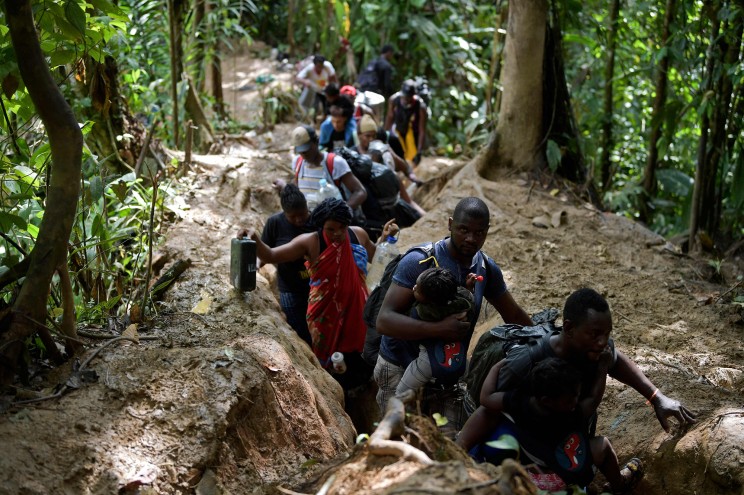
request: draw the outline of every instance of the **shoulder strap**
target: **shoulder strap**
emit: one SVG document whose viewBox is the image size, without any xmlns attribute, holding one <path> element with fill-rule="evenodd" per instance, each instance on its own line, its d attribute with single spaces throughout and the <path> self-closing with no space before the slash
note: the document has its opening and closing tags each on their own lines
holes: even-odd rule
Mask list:
<svg viewBox="0 0 744 495">
<path fill-rule="evenodd" d="M 348 228 L 349 238 L 351 243 L 360 245 L 360 243 L 356 234 L 351 227 Z"/>
<path fill-rule="evenodd" d="M 295 182 L 298 183 L 299 181 L 299 175 L 303 161 L 303 156 L 299 155 L 296 163 L 295 170 Z"/>
<path fill-rule="evenodd" d="M 333 176 L 334 165 L 334 161 L 336 154 L 332 152 L 328 152 L 326 159 L 326 166 L 330 177 L 336 186 L 340 188 L 341 183 L 340 179 L 334 179 Z"/>
<path fill-rule="evenodd" d="M 412 247 L 404 254 L 407 254 L 415 250 L 423 252 L 426 257 L 418 263 L 423 264 L 430 261 L 433 261 L 435 266 L 439 266 L 434 254 L 435 250 L 433 241 L 428 243 Z"/>
</svg>

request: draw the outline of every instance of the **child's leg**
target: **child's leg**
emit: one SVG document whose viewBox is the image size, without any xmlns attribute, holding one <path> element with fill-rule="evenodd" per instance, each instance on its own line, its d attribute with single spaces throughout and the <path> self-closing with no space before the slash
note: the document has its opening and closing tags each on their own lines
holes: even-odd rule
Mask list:
<svg viewBox="0 0 744 495">
<path fill-rule="evenodd" d="M 400 398 L 405 395 L 409 391 L 417 392 L 422 387 L 432 379 L 432 372 L 427 349 L 422 345 L 420 348 L 420 353 L 417 359 L 410 364 L 406 369 L 396 389 L 395 397 Z"/>
<path fill-rule="evenodd" d="M 632 490 L 642 478 L 644 474 L 644 467 L 642 461 L 637 458 L 633 458 L 621 469 L 618 464 L 617 456 L 609 440 L 604 437 L 595 437 L 590 442 L 590 446 L 594 462 L 607 479 L 609 487 L 605 486 L 604 491 L 610 489 L 615 493 L 626 493 Z"/>
<path fill-rule="evenodd" d="M 500 420 L 500 415 L 491 413 L 483 406 L 479 406 L 477 410 L 468 418 L 458 435 L 455 442 L 467 452 L 468 452 L 475 446 L 486 441 L 488 437 L 498 425 Z"/>
<path fill-rule="evenodd" d="M 592 456 L 594 463 L 603 474 L 614 490 L 620 489 L 624 486 L 625 482 L 620 472 L 617 456 L 609 440 L 605 437 L 601 436 L 597 436 L 590 440 L 590 447 Z"/>
</svg>

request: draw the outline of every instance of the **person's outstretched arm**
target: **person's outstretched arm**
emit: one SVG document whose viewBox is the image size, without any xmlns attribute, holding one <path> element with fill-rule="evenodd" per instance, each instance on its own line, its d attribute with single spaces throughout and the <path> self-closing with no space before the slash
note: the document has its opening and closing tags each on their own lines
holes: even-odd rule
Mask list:
<svg viewBox="0 0 744 495">
<path fill-rule="evenodd" d="M 665 431 L 669 432 L 669 423 L 668 418 L 673 417 L 682 425 L 696 422 L 695 415 L 679 402 L 664 395 L 643 373 L 636 364 L 621 352 L 617 351 L 617 362 L 610 372 L 610 376 L 627 385 L 631 386 L 648 400 L 653 407 L 658 420 Z"/>
<path fill-rule="evenodd" d="M 303 234 L 295 238 L 288 243 L 275 248 L 271 248 L 262 241 L 254 228 L 240 229 L 237 235 L 238 238 L 247 237 L 256 242 L 256 249 L 257 255 L 264 263 L 281 263 L 293 261 L 309 256 L 311 242 L 317 237 L 316 233 Z"/>
</svg>

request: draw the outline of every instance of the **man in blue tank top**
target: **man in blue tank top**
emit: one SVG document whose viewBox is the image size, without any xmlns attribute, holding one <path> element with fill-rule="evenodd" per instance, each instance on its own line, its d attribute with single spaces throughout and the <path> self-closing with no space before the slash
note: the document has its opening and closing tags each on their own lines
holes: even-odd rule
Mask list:
<svg viewBox="0 0 744 495">
<path fill-rule="evenodd" d="M 383 335 L 374 376 L 379 388 L 377 399 L 383 413 L 389 399 L 395 395 L 395 390 L 407 366 L 417 357 L 420 341 L 426 339 L 439 339 L 447 341 L 470 341 L 484 298 L 497 309 L 506 323 L 533 325 L 531 318 L 515 301 L 507 289 L 501 270 L 495 262 L 480 251 L 485 242 L 489 226 L 490 213 L 486 204 L 478 198 L 471 197 L 460 200 L 449 220 L 450 236 L 435 243 L 433 257 L 436 261 L 426 259 L 424 251 L 412 250 L 401 259 L 379 312 L 376 324 L 377 332 Z M 420 273 L 434 265 L 451 270 L 460 285 L 464 287 L 468 274 L 472 273 L 484 277 L 477 285 L 474 296 L 474 314 L 472 320 L 467 321 L 464 313 L 450 316 L 438 322 L 426 322 L 411 317 L 410 312 L 414 302 L 413 288 Z M 423 406 L 429 414 L 437 412 L 448 418 L 452 427 L 459 430 L 465 420 L 459 387 L 455 384 L 432 387 L 425 393 Z"/>
</svg>

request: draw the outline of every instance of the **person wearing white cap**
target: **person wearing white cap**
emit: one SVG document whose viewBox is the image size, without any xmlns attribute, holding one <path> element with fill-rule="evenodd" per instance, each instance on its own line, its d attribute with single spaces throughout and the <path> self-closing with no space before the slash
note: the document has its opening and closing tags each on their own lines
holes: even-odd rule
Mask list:
<svg viewBox="0 0 744 495">
<path fill-rule="evenodd" d="M 296 184 L 306 197 L 309 209 L 313 209 L 317 203 L 317 193 L 320 188 L 320 182 L 323 178 L 328 184 L 335 184 L 341 191 L 347 204 L 353 209 L 361 205 L 367 197 L 367 193 L 364 187 L 353 174 L 347 162 L 340 156 L 320 150 L 318 136 L 314 128 L 308 125 L 300 125 L 293 130 L 291 138 L 294 149 L 298 156 L 293 160 L 292 169 L 294 173 Z M 284 180 L 278 179 L 274 183 L 277 188 L 281 190 L 285 184 Z"/>
</svg>

